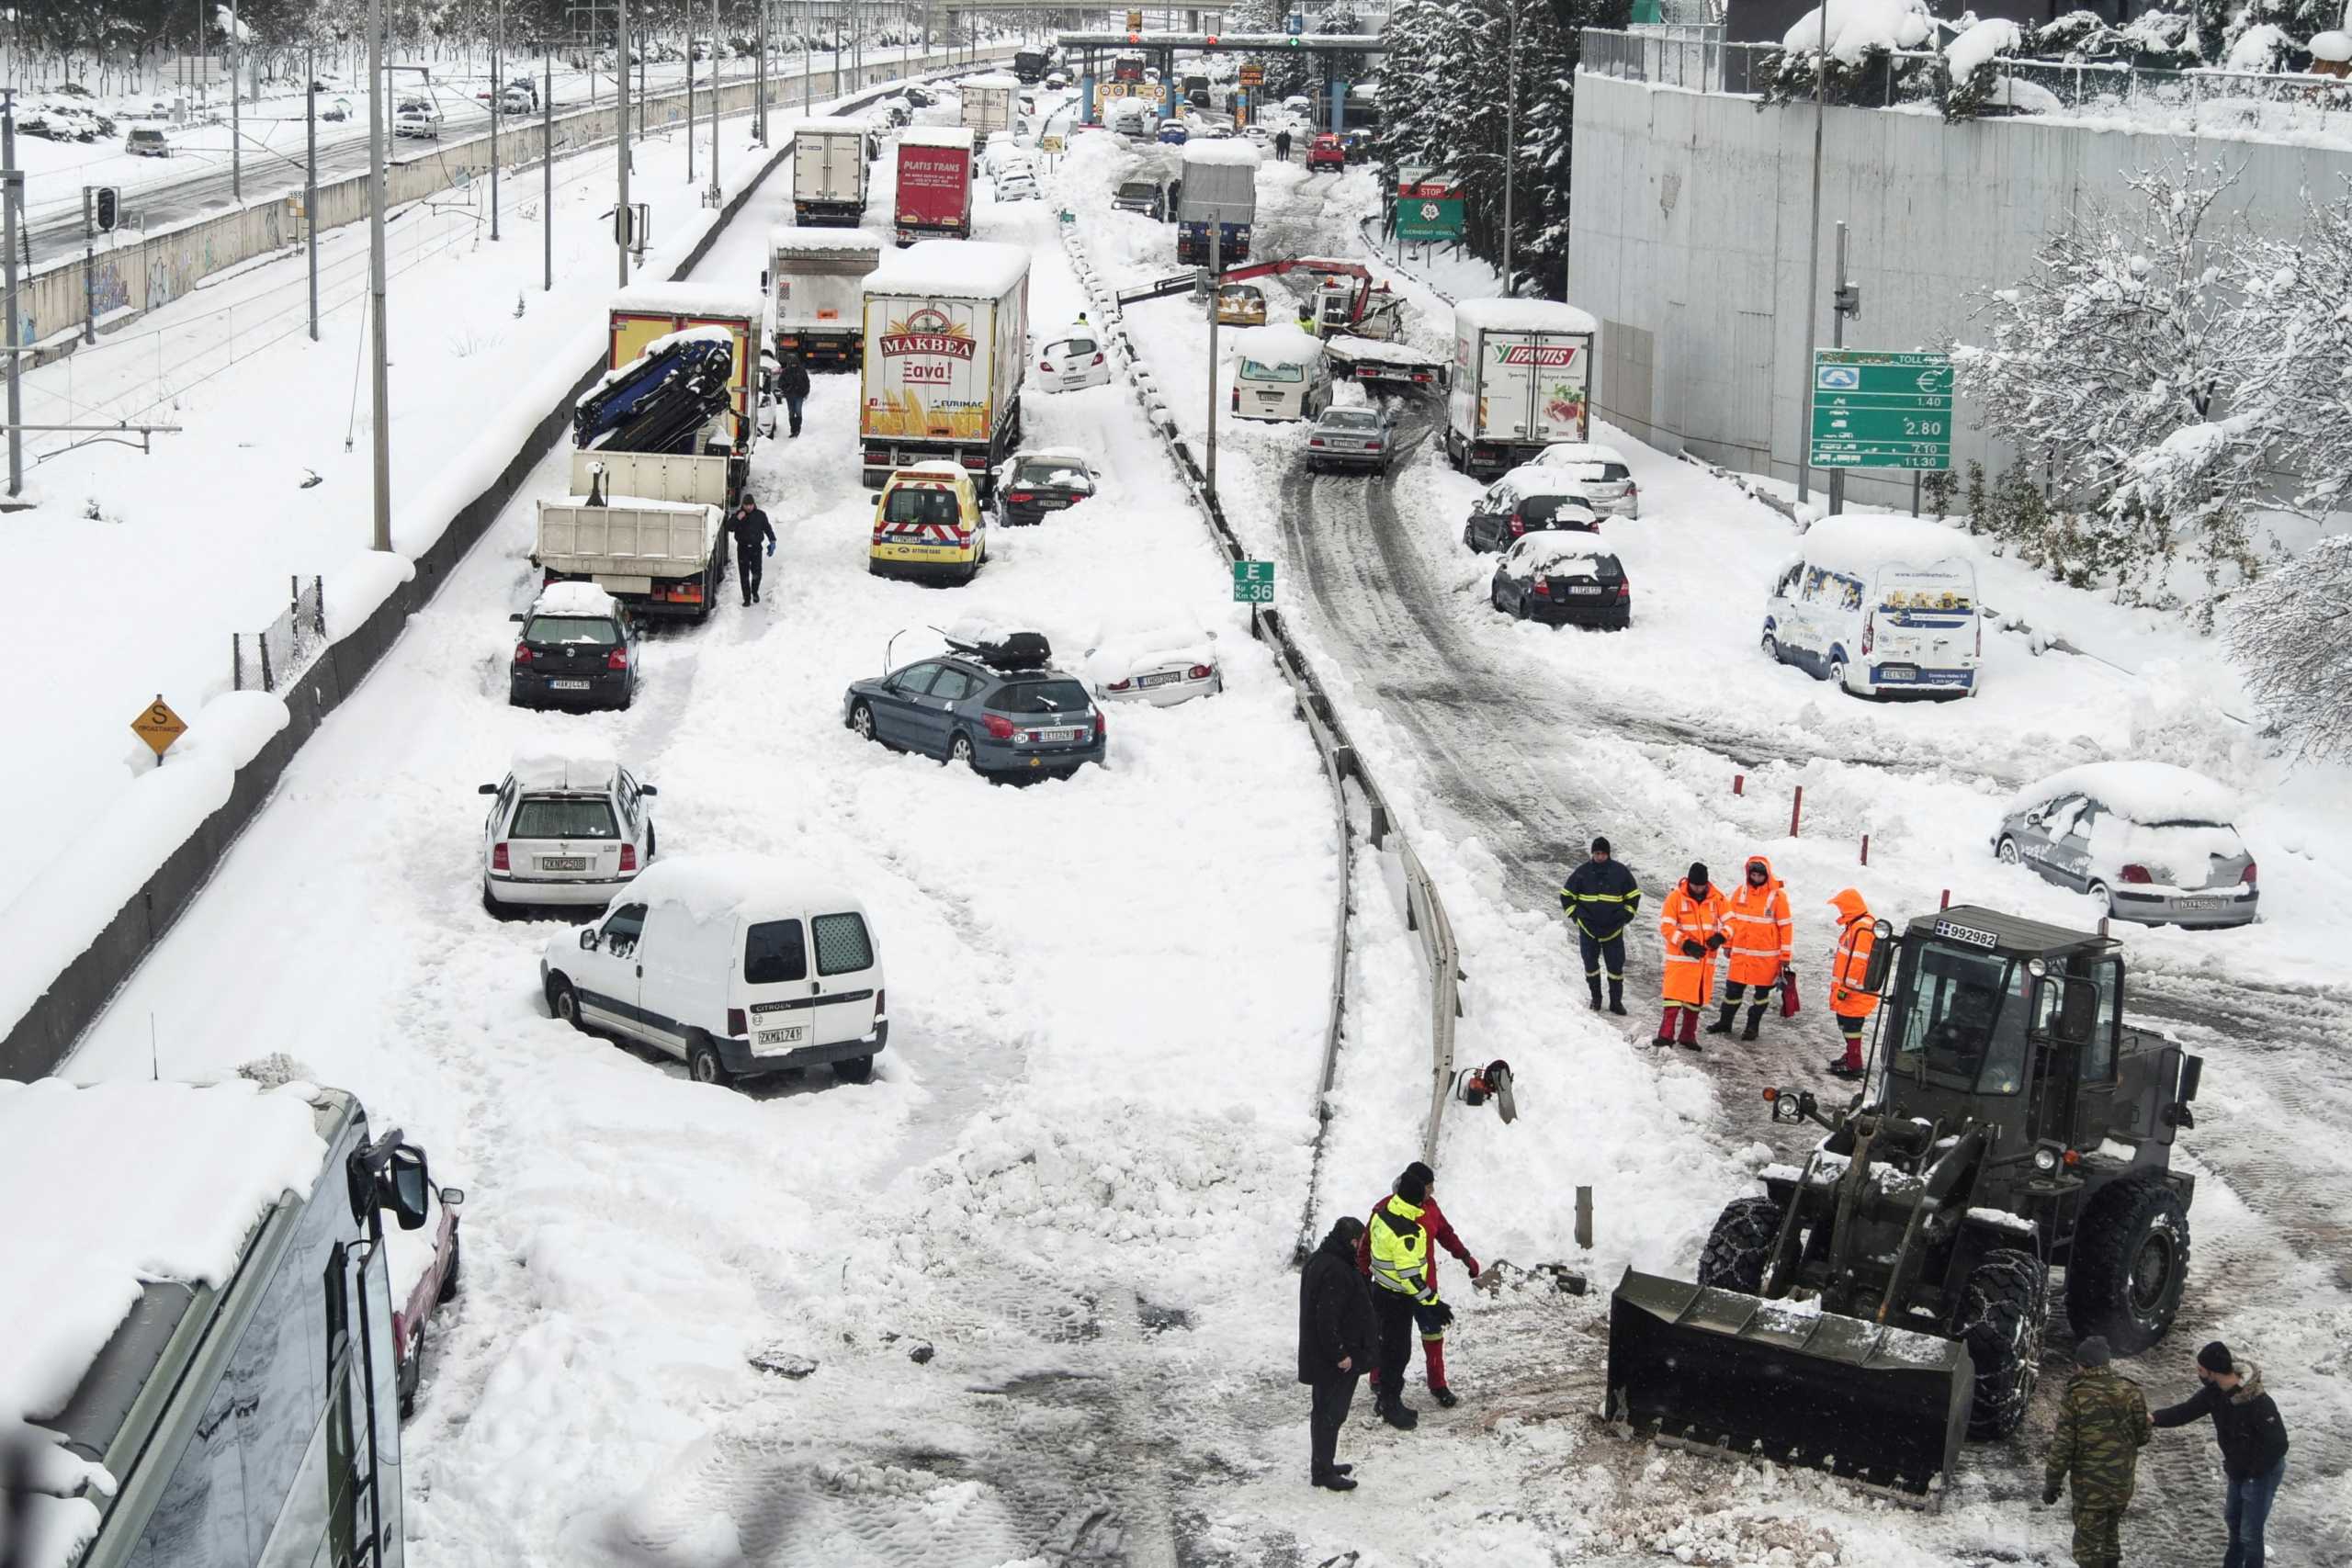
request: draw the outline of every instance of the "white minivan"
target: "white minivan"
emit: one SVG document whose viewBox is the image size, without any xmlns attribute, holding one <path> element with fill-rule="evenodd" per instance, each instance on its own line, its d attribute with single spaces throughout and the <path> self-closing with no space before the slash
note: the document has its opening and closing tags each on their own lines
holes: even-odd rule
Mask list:
<svg viewBox="0 0 2352 1568">
<path fill-rule="evenodd" d="M 1309 421 L 1318 418 L 1333 400 L 1332 381 L 1322 341 L 1289 323 L 1239 329 L 1226 334 L 1235 357 L 1228 411 L 1236 417 L 1265 421 Z"/>
<path fill-rule="evenodd" d="M 1804 536 L 1802 557 L 1783 565 L 1773 585 L 1764 616 L 1761 649 L 1778 662 L 1792 663 L 1859 695 L 1914 694 L 1947 698 L 1969 697 L 1977 690 L 1983 639 L 1973 563 L 1954 548 L 1959 537 L 1933 525 L 1875 515 L 1822 518 Z"/>
<path fill-rule="evenodd" d="M 842 1081 L 865 1082 L 888 1034 L 882 963 L 866 912 L 854 897 L 808 882 L 780 863 L 747 856 L 685 856 L 662 859 L 639 874 L 596 921 L 548 940 L 541 959 L 542 991 L 552 1015 L 580 1028 L 638 1042 L 683 1060 L 695 1081 L 713 1084 L 828 1063 Z"/>
</svg>

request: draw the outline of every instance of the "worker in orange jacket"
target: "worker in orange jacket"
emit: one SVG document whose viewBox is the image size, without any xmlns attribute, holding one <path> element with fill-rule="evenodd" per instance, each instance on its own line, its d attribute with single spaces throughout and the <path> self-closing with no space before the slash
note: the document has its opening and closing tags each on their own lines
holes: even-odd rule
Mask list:
<svg viewBox="0 0 2352 1568">
<path fill-rule="evenodd" d="M 1860 892 L 1849 886 L 1827 900 L 1838 911 L 1839 926 L 1830 970 L 1829 1005 L 1844 1040 L 1844 1055 L 1831 1060 L 1826 1069 L 1831 1076 L 1844 1079 L 1860 1079 L 1866 1073 L 1861 1043 L 1866 1022 L 1881 1000 L 1865 984 L 1870 959 L 1876 942 L 1873 918 Z"/>
<path fill-rule="evenodd" d="M 1697 1035 L 1699 1014 L 1713 996 L 1716 952 L 1728 942 L 1724 924 L 1729 905 L 1722 892 L 1711 886 L 1706 864 L 1694 862 L 1664 901 L 1660 928 L 1665 952 L 1663 984 L 1664 1014 L 1654 1043 L 1661 1048 L 1678 1043 L 1691 1050 L 1700 1049 Z"/>
<path fill-rule="evenodd" d="M 1725 922 L 1728 943 L 1727 988 L 1717 1020 L 1706 1027 L 1709 1033 L 1729 1034 L 1740 1000 L 1752 995 L 1741 1039 L 1755 1042 L 1769 998 L 1792 957 L 1792 922 L 1790 904 L 1782 884 L 1774 877 L 1769 858 L 1759 854 L 1747 860 L 1742 885 L 1729 897 Z"/>
</svg>

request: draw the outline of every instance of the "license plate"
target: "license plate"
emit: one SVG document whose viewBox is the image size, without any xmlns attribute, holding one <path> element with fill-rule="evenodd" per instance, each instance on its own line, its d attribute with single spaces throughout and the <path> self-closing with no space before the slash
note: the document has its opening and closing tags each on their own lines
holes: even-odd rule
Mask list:
<svg viewBox="0 0 2352 1568">
<path fill-rule="evenodd" d="M 1596 596 L 1601 593 L 1602 590 L 1599 585 L 1571 585 L 1568 591 L 1572 596 Z"/>
<path fill-rule="evenodd" d="M 808 1027 L 806 1023 L 774 1029 L 763 1029 L 758 1032 L 757 1040 L 761 1046 L 798 1046 L 806 1042 Z"/>
<path fill-rule="evenodd" d="M 1884 680 L 1911 681 L 1917 679 L 1918 673 L 1917 667 L 1898 664 L 1881 667 L 1880 679 Z"/>
<path fill-rule="evenodd" d="M 1041 510 L 1061 509 L 1068 506 L 1070 502 L 1065 499 L 1040 499 L 1037 504 Z"/>
<path fill-rule="evenodd" d="M 1079 739 L 1082 731 L 1075 728 L 1039 729 L 1033 732 L 1035 739 L 1041 742 L 1066 742 Z"/>
<path fill-rule="evenodd" d="M 1263 406 L 1276 406 L 1282 400 L 1280 394 L 1261 392 L 1255 395 Z"/>
<path fill-rule="evenodd" d="M 1179 672 L 1170 671 L 1141 676 L 1136 683 L 1140 687 L 1155 687 L 1178 681 L 1181 677 Z"/>
<path fill-rule="evenodd" d="M 2177 901 L 2177 907 L 2185 910 L 2208 910 L 2218 909 L 2224 907 L 2224 900 L 2217 898 L 2184 898 Z"/>
<path fill-rule="evenodd" d="M 586 691 L 590 689 L 590 682 L 583 679 L 552 679 L 549 682 L 550 689 L 558 691 Z"/>
<path fill-rule="evenodd" d="M 588 868 L 585 857 L 540 857 L 539 862 L 540 870 L 550 872 L 580 872 Z"/>
</svg>

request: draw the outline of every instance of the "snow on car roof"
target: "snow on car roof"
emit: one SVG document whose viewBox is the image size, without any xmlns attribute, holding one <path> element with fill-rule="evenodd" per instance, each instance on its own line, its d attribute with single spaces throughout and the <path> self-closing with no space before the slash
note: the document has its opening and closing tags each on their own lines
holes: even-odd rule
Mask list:
<svg viewBox="0 0 2352 1568">
<path fill-rule="evenodd" d="M 1813 523 L 1800 542 L 1801 558 L 1811 564 L 1852 570 L 1894 566 L 1916 570 L 1942 569 L 1973 575 L 1973 547 L 1967 535 L 1928 521 L 1878 514 L 1847 514 L 1821 518 Z"/>
<path fill-rule="evenodd" d="M 1182 161 L 1187 166 L 1208 165 L 1258 167 L 1262 161 L 1261 153 L 1254 144 L 1245 140 L 1227 139 L 1204 139 L 1186 141 Z"/>
<path fill-rule="evenodd" d="M 910 295 L 995 299 L 1010 292 L 1027 277 L 1030 255 L 1024 247 L 984 241 L 926 240 L 907 248 L 885 253 L 878 266 L 862 280 L 865 294 Z"/>
<path fill-rule="evenodd" d="M 616 614 L 616 603 L 610 593 L 594 582 L 572 581 L 546 585 L 534 602 L 531 613 L 562 616 L 608 616 Z"/>
<path fill-rule="evenodd" d="M 616 292 L 610 307 L 616 312 L 737 317 L 758 321 L 764 311 L 764 302 L 759 295 L 721 285 L 667 282 L 633 284 Z"/>
<path fill-rule="evenodd" d="M 914 125 L 900 130 L 899 139 L 901 145 L 910 145 L 961 149 L 968 152 L 974 147 L 974 131 L 970 128 L 956 126 Z"/>
<path fill-rule="evenodd" d="M 1553 466 L 1587 462 L 1611 462 L 1630 467 L 1630 463 L 1618 449 L 1603 444 L 1589 442 L 1567 442 L 1549 445 L 1534 461 L 1537 465 Z"/>
<path fill-rule="evenodd" d="M 795 121 L 791 128 L 793 133 L 846 133 L 863 135 L 870 129 L 869 121 L 840 116 L 807 118 Z"/>
<path fill-rule="evenodd" d="M 1229 352 L 1259 364 L 1272 366 L 1292 365 L 1311 366 L 1321 361 L 1326 350 L 1321 341 L 1291 323 L 1230 329 L 1222 335 Z"/>
<path fill-rule="evenodd" d="M 599 790 L 610 785 L 620 767 L 616 755 L 608 749 L 586 742 L 564 747 L 541 745 L 518 748 L 511 760 L 509 773 L 515 784 L 524 791 Z"/>
<path fill-rule="evenodd" d="M 1549 496 L 1583 501 L 1580 486 L 1585 482 L 1578 475 L 1562 467 L 1539 459 L 1508 469 L 1494 484 L 1509 486 L 1521 497 Z"/>
<path fill-rule="evenodd" d="M 1456 326 L 1513 331 L 1599 333 L 1597 320 L 1580 309 L 1563 303 L 1544 300 L 1488 299 L 1459 301 L 1453 309 Z"/>
<path fill-rule="evenodd" d="M 780 225 L 770 228 L 769 239 L 770 253 L 786 251 L 866 252 L 878 258 L 887 242 L 876 232 L 857 229 Z"/>
<path fill-rule="evenodd" d="M 2080 793 L 2098 801 L 2110 811 L 2141 824 L 2188 821 L 2230 825 L 2242 804 L 2240 793 L 2204 775 L 2174 764 L 2148 760 L 2127 760 L 2082 764 L 2049 776 L 2013 795 L 2002 812 L 2005 817 L 2044 804 L 2062 795 Z"/>
<path fill-rule="evenodd" d="M 29 1456 L 32 1505 L 16 1522 L 36 1547 L 29 1561 L 40 1568 L 67 1561 L 97 1528 L 98 1510 L 71 1495 L 99 1469 L 65 1450 L 56 1432 L 35 1425 L 60 1415 L 152 1280 L 222 1287 L 234 1272 L 248 1235 L 285 1193 L 310 1194 L 327 1154 L 308 1084 L 266 1089 L 240 1078 L 208 1085 L 127 1080 L 81 1087 L 46 1077 L 30 1083 L 0 1081 L 0 1188 L 19 1197 L 0 1224 L 0 1276 L 13 1282 L 0 1306 L 0 1450 Z"/>
<path fill-rule="evenodd" d="M 863 909 L 862 903 L 846 893 L 807 877 L 793 863 L 775 858 L 744 854 L 686 855 L 659 857 L 629 885 L 630 900 L 681 907 L 695 922 L 713 920 L 740 912 L 754 919 L 781 913 L 822 912 L 816 905 L 842 910 Z"/>
<path fill-rule="evenodd" d="M 1625 553 L 1616 542 L 1593 534 L 1570 530 L 1526 534 L 1514 548 L 1516 560 L 1532 569 L 1549 569 L 1571 558 L 1594 561 L 1609 556 L 1624 562 Z"/>
</svg>

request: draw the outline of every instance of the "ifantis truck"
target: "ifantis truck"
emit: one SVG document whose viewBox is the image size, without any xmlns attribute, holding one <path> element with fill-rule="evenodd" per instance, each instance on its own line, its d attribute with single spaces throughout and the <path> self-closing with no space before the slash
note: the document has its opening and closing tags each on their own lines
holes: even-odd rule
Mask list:
<svg viewBox="0 0 2352 1568">
<path fill-rule="evenodd" d="M 1476 478 L 1493 477 L 1536 457 L 1549 445 L 1587 440 L 1592 367 L 1600 325 L 1590 314 L 1562 302 L 1520 299 L 1464 299 L 1454 307 L 1455 339 L 1446 437 L 1447 457 L 1455 468 Z"/>
<path fill-rule="evenodd" d="M 1020 394 L 1026 368 L 1028 254 L 1023 247 L 984 242 L 927 241 L 886 255 L 862 285 L 864 326 L 860 430 L 863 478 L 867 489 L 879 489 L 892 470 L 925 459 L 956 461 L 987 496 L 994 472 L 1020 440 Z"/>
</svg>

